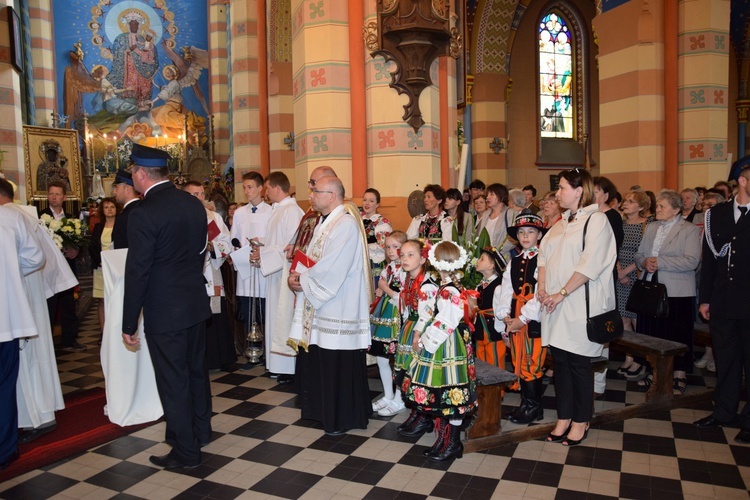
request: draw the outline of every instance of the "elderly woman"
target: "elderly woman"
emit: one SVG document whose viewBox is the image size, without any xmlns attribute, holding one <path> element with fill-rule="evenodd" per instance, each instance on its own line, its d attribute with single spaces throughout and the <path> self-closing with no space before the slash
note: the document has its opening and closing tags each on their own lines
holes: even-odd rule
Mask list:
<svg viewBox="0 0 750 500">
<path fill-rule="evenodd" d="M 506 261 L 510 261 L 510 251 L 515 247 L 515 241 L 509 237 L 507 231 L 508 227 L 512 226 L 518 213 L 514 210 L 508 207 L 509 195 L 507 187 L 499 183 L 495 183 L 488 186 L 486 196 L 488 209 L 483 215 L 479 223 L 478 230 L 478 234 L 484 229 L 486 229 L 490 238 L 491 246 L 497 248 Z"/>
<path fill-rule="evenodd" d="M 556 191 L 549 191 L 543 198 L 540 203 L 540 208 L 543 214 L 544 228 L 547 229 L 549 228 L 562 218 L 561 214 L 562 210 L 556 197 Z"/>
<path fill-rule="evenodd" d="M 634 256 L 639 247 L 648 222 L 643 213 L 650 207 L 650 199 L 643 191 L 629 191 L 622 202 L 622 211 L 625 218 L 623 226 L 624 234 L 624 240 L 618 255 L 616 288 L 617 292 L 618 309 L 622 317 L 624 330 L 636 331 L 636 314 L 625 309 L 632 286 L 638 276 L 638 270 L 634 261 Z M 646 376 L 646 371 L 642 364 L 627 354 L 625 360 L 617 372 L 630 380 L 640 380 Z"/>
<path fill-rule="evenodd" d="M 669 303 L 669 315 L 665 318 L 656 318 L 639 314 L 637 321 L 638 332 L 688 345 L 688 352 L 683 356 L 674 358 L 674 394 L 684 394 L 687 386 L 686 372 L 692 369 L 693 351 L 693 328 L 695 313 L 696 282 L 695 273 L 701 258 L 701 229 L 682 218 L 683 203 L 680 194 L 670 190 L 664 190 L 659 194 L 656 204 L 656 222 L 647 227 L 634 258 L 636 266 L 645 273 L 643 279 L 650 279 L 656 272 L 658 281 L 666 286 Z M 651 385 L 653 378 L 649 376 L 638 383 L 645 389 Z"/>
<path fill-rule="evenodd" d="M 590 317 L 616 309 L 613 269 L 616 261 L 616 244 L 611 227 L 605 214 L 601 213 L 594 201 L 594 188 L 590 174 L 581 168 L 560 172 L 558 198 L 561 207 L 565 210 L 560 221 L 551 228 L 541 243 L 538 264 L 538 279 L 537 296 L 543 307 L 542 324 L 542 344 L 550 347 L 555 363 L 555 387 L 558 419 L 554 429 L 547 437 L 547 442 L 561 442 L 565 446 L 579 445 L 587 436 L 593 405 L 594 380 L 591 369 L 591 358 L 601 356 L 603 345 L 589 341 L 587 334 L 586 298 L 585 285 L 588 284 Z"/>
<path fill-rule="evenodd" d="M 440 185 L 432 184 L 428 184 L 423 188 L 424 198 L 424 205 L 426 213 L 413 218 L 406 232 L 408 239 L 416 239 L 429 240 L 433 242 L 441 241 L 448 241 L 452 239 L 452 229 L 453 221 L 445 211 L 443 206 L 446 198 L 446 192 Z"/>
</svg>

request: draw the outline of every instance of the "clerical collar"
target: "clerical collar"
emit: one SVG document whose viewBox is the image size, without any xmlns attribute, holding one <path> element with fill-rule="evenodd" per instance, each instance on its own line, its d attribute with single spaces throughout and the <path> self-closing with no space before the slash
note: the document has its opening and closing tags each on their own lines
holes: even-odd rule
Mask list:
<svg viewBox="0 0 750 500">
<path fill-rule="evenodd" d="M 330 214 L 330 211 L 329 213 L 324 215 L 322 214 L 321 213 L 321 218 L 320 222 L 322 223 L 323 222 L 327 219 Z"/>
</svg>

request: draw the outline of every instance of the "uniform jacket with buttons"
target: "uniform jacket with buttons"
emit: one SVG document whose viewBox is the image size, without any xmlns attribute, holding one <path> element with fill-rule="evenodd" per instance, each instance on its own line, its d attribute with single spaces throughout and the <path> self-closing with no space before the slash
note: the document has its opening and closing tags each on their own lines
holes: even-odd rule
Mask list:
<svg viewBox="0 0 750 500">
<path fill-rule="evenodd" d="M 740 224 L 735 224 L 733 202 L 726 202 L 710 209 L 710 230 L 714 247 L 718 252 L 725 243 L 732 243 L 729 251 L 725 257 L 715 257 L 708 244 L 706 237 L 704 237 L 699 296 L 700 303 L 709 303 L 711 316 L 719 316 L 723 319 L 750 319 L 750 309 L 747 305 L 747 300 L 750 295 L 750 216 L 746 216 Z"/>
</svg>

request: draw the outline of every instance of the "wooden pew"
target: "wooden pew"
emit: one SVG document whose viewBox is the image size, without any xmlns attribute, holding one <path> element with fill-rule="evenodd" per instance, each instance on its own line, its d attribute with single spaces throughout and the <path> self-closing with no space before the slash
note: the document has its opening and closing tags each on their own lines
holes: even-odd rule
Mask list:
<svg viewBox="0 0 750 500">
<path fill-rule="evenodd" d="M 647 359 L 652 368 L 654 381 L 646 394 L 646 401 L 650 402 L 670 400 L 674 397 L 673 388 L 674 356 L 683 355 L 687 350 L 687 346 L 681 343 L 661 339 L 647 335 L 626 331 L 623 336 L 610 343 L 610 349 Z"/>
<path fill-rule="evenodd" d="M 475 359 L 475 364 L 477 384 L 477 397 L 479 405 L 473 422 L 466 432 L 467 439 L 475 439 L 500 433 L 501 429 L 502 410 L 501 405 L 505 386 L 516 381 L 517 375 L 478 359 Z"/>
</svg>

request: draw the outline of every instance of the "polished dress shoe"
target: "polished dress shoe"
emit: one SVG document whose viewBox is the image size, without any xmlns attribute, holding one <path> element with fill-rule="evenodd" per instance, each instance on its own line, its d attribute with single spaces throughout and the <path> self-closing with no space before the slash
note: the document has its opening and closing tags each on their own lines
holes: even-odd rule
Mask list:
<svg viewBox="0 0 750 500">
<path fill-rule="evenodd" d="M 173 457 L 169 454 L 161 456 L 150 456 L 149 461 L 153 464 L 163 468 L 166 470 L 176 469 L 178 468 L 191 469 L 197 467 L 199 463 L 193 465 L 184 463 Z"/>
<path fill-rule="evenodd" d="M 1 462 L 0 463 L 0 470 L 3 470 L 10 466 L 14 461 L 18 459 L 20 455 L 18 451 L 16 451 L 8 457 L 5 461 Z"/>
<path fill-rule="evenodd" d="M 18 439 L 18 444 L 23 444 L 28 443 L 40 437 L 45 434 L 55 430 L 56 428 L 56 422 L 51 425 L 47 426 L 23 431 L 20 435 Z"/>
<path fill-rule="evenodd" d="M 725 422 L 722 422 L 716 419 L 713 414 L 708 416 L 694 422 L 693 423 L 694 426 L 700 428 L 713 428 L 720 427 L 726 424 Z"/>
<path fill-rule="evenodd" d="M 279 374 L 277 378 L 277 383 L 280 385 L 285 385 L 294 383 L 294 375 L 286 374 Z"/>
<path fill-rule="evenodd" d="M 735 436 L 734 441 L 743 444 L 750 444 L 750 429 L 743 429 Z"/>
</svg>

